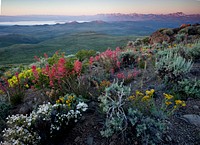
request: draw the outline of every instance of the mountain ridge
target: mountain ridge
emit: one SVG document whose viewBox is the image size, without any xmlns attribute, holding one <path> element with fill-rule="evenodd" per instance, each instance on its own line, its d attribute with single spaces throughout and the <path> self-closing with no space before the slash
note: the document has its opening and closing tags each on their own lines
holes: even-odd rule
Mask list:
<svg viewBox="0 0 200 145">
<path fill-rule="evenodd" d="M 175 12 L 177 13 L 161 14 L 148 14 L 132 13 L 128 14 L 118 13 L 109 13 L 105 14 L 87 15 L 73 16 L 61 15 L 31 15 L 13 16 L 9 16 L 1 15 L 0 18 L 0 22 L 4 22 L 23 21 L 44 21 L 48 20 L 61 21 L 94 21 L 98 20 L 105 21 L 139 21 L 152 20 L 171 19 L 198 19 L 196 20 L 200 19 L 200 14 L 186 14 L 182 12 Z"/>
</svg>

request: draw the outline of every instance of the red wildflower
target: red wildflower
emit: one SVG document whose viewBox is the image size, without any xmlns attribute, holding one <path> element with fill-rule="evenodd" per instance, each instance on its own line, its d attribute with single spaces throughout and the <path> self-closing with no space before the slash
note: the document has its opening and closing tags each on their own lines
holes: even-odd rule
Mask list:
<svg viewBox="0 0 200 145">
<path fill-rule="evenodd" d="M 82 68 L 82 63 L 78 60 L 77 59 L 74 63 L 74 68 L 75 72 L 80 73 Z"/>
<path fill-rule="evenodd" d="M 44 52 L 44 56 L 47 60 L 48 57 L 49 56 L 45 53 Z"/>
<path fill-rule="evenodd" d="M 124 73 L 118 73 L 117 76 L 118 79 L 124 79 L 125 78 Z"/>
<path fill-rule="evenodd" d="M 91 66 L 92 64 L 94 60 L 94 59 L 95 58 L 91 57 L 90 56 L 89 63 Z"/>
<path fill-rule="evenodd" d="M 34 56 L 35 60 L 40 62 L 40 58 L 38 56 Z"/>
<path fill-rule="evenodd" d="M 36 80 L 39 79 L 38 71 L 37 70 L 35 65 L 33 65 L 32 68 L 33 76 L 34 76 Z"/>
</svg>

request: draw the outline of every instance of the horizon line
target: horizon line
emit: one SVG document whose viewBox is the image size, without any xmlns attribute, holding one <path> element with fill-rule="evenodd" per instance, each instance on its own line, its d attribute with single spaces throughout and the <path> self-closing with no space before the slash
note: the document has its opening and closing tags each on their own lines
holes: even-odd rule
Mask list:
<svg viewBox="0 0 200 145">
<path fill-rule="evenodd" d="M 148 15 L 152 14 L 153 15 L 167 15 L 172 14 L 183 13 L 185 15 L 200 15 L 200 13 L 188 13 L 180 12 L 164 13 L 121 13 L 115 12 L 117 13 L 103 13 L 91 14 L 75 15 L 55 14 L 30 14 L 24 15 L 26 14 L 22 15 L 5 15 L 1 14 L 0 16 L 14 16 L 12 17 L 17 16 L 91 16 L 102 15 L 117 14 L 126 15 L 135 14 Z"/>
</svg>

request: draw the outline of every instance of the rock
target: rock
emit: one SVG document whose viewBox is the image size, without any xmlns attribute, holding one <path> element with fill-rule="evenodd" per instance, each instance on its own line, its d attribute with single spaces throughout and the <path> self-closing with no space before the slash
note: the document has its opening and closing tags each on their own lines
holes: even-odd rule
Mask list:
<svg viewBox="0 0 200 145">
<path fill-rule="evenodd" d="M 87 145 L 92 145 L 93 143 L 93 137 L 89 136 L 87 138 Z"/>
<path fill-rule="evenodd" d="M 168 134 L 166 137 L 166 141 L 169 142 L 173 141 L 172 140 L 172 139 Z"/>
<path fill-rule="evenodd" d="M 194 110 L 198 110 L 199 108 L 199 106 L 195 105 L 193 107 Z"/>
<path fill-rule="evenodd" d="M 162 32 L 157 31 L 155 32 L 150 36 L 149 40 L 150 44 L 162 43 L 164 41 L 169 43 L 170 41 L 170 37 L 168 35 L 164 34 L 160 33 Z"/>
<path fill-rule="evenodd" d="M 74 142 L 79 142 L 80 141 L 80 137 L 79 136 L 75 138 Z"/>
<path fill-rule="evenodd" d="M 200 116 L 199 115 L 191 114 L 185 114 L 187 115 L 183 115 L 183 118 L 188 122 L 193 125 L 200 127 Z"/>
<path fill-rule="evenodd" d="M 112 143 L 111 141 L 109 145 L 116 145 L 116 144 L 113 140 Z"/>
</svg>

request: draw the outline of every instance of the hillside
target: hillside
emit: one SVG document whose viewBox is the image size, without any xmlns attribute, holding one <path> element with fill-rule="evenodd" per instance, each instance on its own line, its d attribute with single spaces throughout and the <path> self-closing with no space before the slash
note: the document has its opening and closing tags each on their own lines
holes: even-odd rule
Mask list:
<svg viewBox="0 0 200 145">
<path fill-rule="evenodd" d="M 142 37 L 132 41 L 137 36 L 113 36 L 101 33 L 91 32 L 81 32 L 68 35 L 64 35 L 46 40 L 37 44 L 17 44 L 0 50 L 5 53 L 11 62 L 15 62 L 16 54 L 20 62 L 28 64 L 18 66 L 16 65 L 10 68 L 6 65 L 0 69 L 0 138 L 1 144 L 5 145 L 9 144 L 60 145 L 78 145 L 82 144 L 93 145 L 132 145 L 162 144 L 169 145 L 174 144 L 181 145 L 185 144 L 190 145 L 196 145 L 200 143 L 200 71 L 200 42 L 199 25 L 191 25 L 185 24 L 177 28 L 168 28 L 157 30 L 148 37 Z M 53 54 L 55 46 L 65 47 L 51 56 L 44 54 L 44 57 L 36 57 L 34 63 L 29 63 L 25 57 L 38 53 L 39 54 L 49 50 L 46 46 L 50 47 Z M 101 45 L 101 52 L 89 50 L 94 44 L 99 51 L 99 45 Z M 106 50 L 106 45 L 111 45 L 113 46 L 120 45 L 124 46 Z M 180 33 L 184 39 L 176 39 Z M 74 49 L 77 47 L 85 47 L 86 49 Z M 68 53 L 62 53 L 64 49 Z M 73 51 L 74 55 L 68 55 Z M 124 45 L 125 41 L 128 45 Z"/>
<path fill-rule="evenodd" d="M 80 33 L 68 35 L 63 35 L 49 40 L 43 41 L 39 43 L 33 44 L 15 44 L 11 46 L 0 48 L 0 64 L 8 64 L 25 63 L 23 62 L 29 63 L 34 61 L 34 56 L 40 56 L 47 52 L 48 55 L 52 55 L 57 51 L 64 52 L 67 54 L 73 54 L 77 52 L 82 49 L 86 49 L 86 50 L 90 49 L 98 51 L 105 51 L 108 47 L 113 49 L 119 46 L 126 46 L 127 41 L 134 40 L 138 37 L 134 36 L 113 36 L 104 34 L 100 34 L 95 32 L 83 32 L 85 33 Z"/>
<path fill-rule="evenodd" d="M 113 49 L 119 46 L 121 47 L 126 46 L 127 41 L 134 41 L 136 37 L 143 37 L 148 36 L 155 31 L 159 29 L 167 27 L 172 29 L 186 22 L 184 20 L 170 21 L 165 20 L 161 21 L 144 20 L 146 21 L 121 21 L 111 22 L 97 21 L 78 23 L 79 22 L 74 22 L 62 24 L 50 25 L 17 26 L 19 25 L 11 26 L 0 26 L 0 64 L 13 64 L 27 62 L 33 62 L 33 57 L 36 55 L 42 56 L 44 52 L 50 55 L 52 55 L 55 51 L 60 50 L 66 52 L 66 54 L 72 54 L 76 52 L 81 49 L 92 49 L 100 51 L 104 51 L 109 47 Z"/>
</svg>

